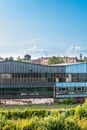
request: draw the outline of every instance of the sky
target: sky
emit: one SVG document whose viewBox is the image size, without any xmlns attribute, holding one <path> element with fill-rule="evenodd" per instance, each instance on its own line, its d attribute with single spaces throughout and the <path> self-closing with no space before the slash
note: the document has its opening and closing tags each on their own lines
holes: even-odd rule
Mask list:
<svg viewBox="0 0 87 130">
<path fill-rule="evenodd" d="M 26 54 L 30 54 L 32 59 L 40 57 L 59 56 L 77 56 L 81 53 L 85 56 L 87 56 L 87 4 L 87 0 L 0 0 L 0 57 L 8 57 L 13 56 L 14 58 L 19 56 L 23 57 Z"/>
</svg>

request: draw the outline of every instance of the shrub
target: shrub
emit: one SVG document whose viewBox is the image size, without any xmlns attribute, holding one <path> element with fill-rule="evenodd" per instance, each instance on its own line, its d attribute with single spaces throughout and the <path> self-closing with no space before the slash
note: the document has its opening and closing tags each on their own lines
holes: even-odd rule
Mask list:
<svg viewBox="0 0 87 130">
<path fill-rule="evenodd" d="M 81 106 L 82 105 L 78 105 L 75 109 L 75 115 L 76 117 L 81 119 L 82 118 L 87 118 L 87 99 L 84 104 Z"/>
<path fill-rule="evenodd" d="M 16 110 L 12 110 L 8 111 L 1 112 L 0 111 L 1 115 L 5 116 L 6 119 L 16 119 L 21 118 L 22 119 L 31 118 L 33 116 L 43 117 L 48 116 L 48 110 L 25 110 L 21 111 L 20 109 L 20 111 Z"/>
<path fill-rule="evenodd" d="M 24 125 L 23 130 L 29 130 L 29 126 L 25 126 Z"/>
<path fill-rule="evenodd" d="M 54 116 L 58 116 L 61 112 L 61 110 L 59 109 L 54 110 L 56 109 L 52 110 L 51 109 L 51 114 L 50 115 Z"/>
<path fill-rule="evenodd" d="M 7 125 L 6 125 L 1 129 L 4 130 L 11 130 L 9 126 Z"/>
<path fill-rule="evenodd" d="M 67 98 L 69 99 L 64 99 L 63 102 L 65 104 L 75 104 L 76 102 L 74 98 Z"/>
<path fill-rule="evenodd" d="M 83 111 L 81 106 L 79 104 L 75 109 L 75 116 L 76 118 L 80 118 L 80 120 L 83 116 Z"/>
<path fill-rule="evenodd" d="M 72 117 L 67 117 L 69 118 L 66 118 L 64 123 L 65 125 L 65 130 L 80 130 L 80 128 L 77 123 Z"/>
<path fill-rule="evenodd" d="M 83 117 L 87 118 L 87 101 L 86 99 L 83 105 L 82 103 L 82 117 Z"/>
<path fill-rule="evenodd" d="M 49 117 L 45 117 L 43 121 L 44 123 L 44 127 L 48 129 L 46 130 L 64 130 L 64 116 L 58 116 L 60 117 L 54 116 L 55 117 L 51 116 L 47 116 Z"/>
<path fill-rule="evenodd" d="M 70 109 L 65 111 L 67 112 L 65 113 L 66 117 L 70 116 L 74 116 L 75 112 L 75 109 Z"/>
<path fill-rule="evenodd" d="M 78 120 L 78 124 L 81 129 L 82 130 L 87 130 L 87 120 L 85 119 L 80 119 L 82 120 Z"/>
</svg>

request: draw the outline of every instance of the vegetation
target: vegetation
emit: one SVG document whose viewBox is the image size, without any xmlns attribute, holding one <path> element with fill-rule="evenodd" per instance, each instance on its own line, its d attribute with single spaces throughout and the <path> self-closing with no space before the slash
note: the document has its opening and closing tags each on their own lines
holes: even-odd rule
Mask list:
<svg viewBox="0 0 87 130">
<path fill-rule="evenodd" d="M 64 109 L 62 108 L 66 109 L 70 108 L 74 108 L 78 105 L 76 104 L 65 104 L 62 102 L 58 102 L 51 104 L 46 104 L 48 103 L 44 104 L 32 104 L 26 105 L 22 105 L 22 108 L 21 105 L 2 105 L 0 106 L 0 110 L 3 110 L 1 109 L 6 110 L 11 110 L 16 109 L 21 110 L 28 109 L 32 110 L 32 109 L 36 110 L 37 109 L 49 109 L 47 110 L 54 109 Z"/>
<path fill-rule="evenodd" d="M 49 59 L 48 64 L 57 64 L 64 63 L 63 60 L 58 57 L 54 56 L 53 56 Z"/>
<path fill-rule="evenodd" d="M 33 110 L 29 109 L 13 109 L 5 110 L 1 109 L 0 112 L 0 130 L 87 130 L 87 99 L 84 104 L 76 106 L 76 108 L 64 109 L 49 109 L 51 110 L 45 109 L 38 109 L 40 110 L 32 109 Z"/>
<path fill-rule="evenodd" d="M 68 99 L 64 99 L 63 102 L 65 104 L 75 104 L 76 102 L 74 98 L 66 98 Z"/>
</svg>

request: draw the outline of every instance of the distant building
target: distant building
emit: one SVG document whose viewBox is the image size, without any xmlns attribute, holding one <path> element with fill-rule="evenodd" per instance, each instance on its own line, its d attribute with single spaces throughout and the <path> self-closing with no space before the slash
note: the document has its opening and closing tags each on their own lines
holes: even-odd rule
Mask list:
<svg viewBox="0 0 87 130">
<path fill-rule="evenodd" d="M 84 60 L 84 62 L 87 62 L 87 57 L 85 55 Z"/>
<path fill-rule="evenodd" d="M 49 62 L 50 57 L 43 57 L 36 59 L 35 59 L 31 61 L 35 64 L 48 65 L 48 60 Z M 57 58 L 63 61 L 63 63 L 76 63 L 77 61 L 77 57 L 67 57 L 63 56 L 65 57 L 59 57 Z"/>
<path fill-rule="evenodd" d="M 49 62 L 50 57 L 41 57 L 41 64 L 44 65 L 48 65 L 48 60 Z"/>
<path fill-rule="evenodd" d="M 40 58 L 32 60 L 32 63 L 37 64 L 41 64 L 41 59 Z"/>
<path fill-rule="evenodd" d="M 31 60 L 31 55 L 26 54 L 25 56 L 24 54 L 24 60 L 29 61 Z"/>
<path fill-rule="evenodd" d="M 35 64 L 48 65 L 48 60 L 51 58 L 49 57 L 43 57 L 36 59 L 35 59 L 31 61 Z"/>
<path fill-rule="evenodd" d="M 62 61 L 65 63 L 76 63 L 77 61 L 77 57 L 59 57 L 64 60 Z"/>
</svg>

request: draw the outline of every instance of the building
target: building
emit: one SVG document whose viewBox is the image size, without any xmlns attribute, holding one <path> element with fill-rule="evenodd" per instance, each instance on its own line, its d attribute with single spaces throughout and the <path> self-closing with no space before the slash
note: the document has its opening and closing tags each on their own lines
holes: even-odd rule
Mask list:
<svg viewBox="0 0 87 130">
<path fill-rule="evenodd" d="M 40 57 L 42 58 L 34 59 L 31 61 L 35 64 L 48 65 L 48 60 L 49 62 L 50 57 Z"/>
<path fill-rule="evenodd" d="M 65 57 L 58 57 L 63 60 L 64 63 L 76 63 L 77 61 L 77 57 L 69 57 L 63 56 Z"/>
<path fill-rule="evenodd" d="M 31 60 L 31 55 L 26 54 L 25 56 L 24 54 L 24 60 L 29 61 Z"/>
<path fill-rule="evenodd" d="M 41 64 L 44 65 L 48 65 L 48 60 L 49 62 L 50 57 L 41 57 Z"/>
<path fill-rule="evenodd" d="M 4 98 L 8 99 L 12 98 L 16 99 L 29 98 L 52 98 L 54 97 L 53 88 L 55 84 L 55 74 L 57 71 L 56 67 L 52 67 L 48 66 L 38 65 L 26 62 L 12 61 L 2 61 L 4 62 L 0 62 L 0 98 Z"/>
<path fill-rule="evenodd" d="M 64 71 L 61 72 L 63 73 L 60 73 L 56 74 L 56 83 L 55 87 L 56 85 L 55 90 L 55 98 L 61 99 L 66 98 L 75 98 L 78 102 L 82 102 L 87 96 L 87 63 L 74 63 L 76 64 L 71 64 L 63 65 Z"/>
<path fill-rule="evenodd" d="M 48 65 L 48 62 L 51 57 L 40 57 L 42 58 L 34 59 L 31 61 L 35 64 Z M 58 59 L 64 63 L 76 63 L 77 61 L 77 57 L 57 57 Z"/>
<path fill-rule="evenodd" d="M 37 58 L 39 59 L 34 59 L 33 58 L 32 63 L 37 64 L 41 64 L 41 58 Z"/>
<path fill-rule="evenodd" d="M 4 61 L 0 62 L 0 99 L 21 99 L 40 98 L 50 98 L 57 99 L 70 98 L 72 97 L 79 101 L 85 100 L 83 99 L 87 97 L 87 63 L 66 64 L 54 65 L 50 66 L 42 65 L 37 65 L 32 63 L 15 61 Z"/>
</svg>

